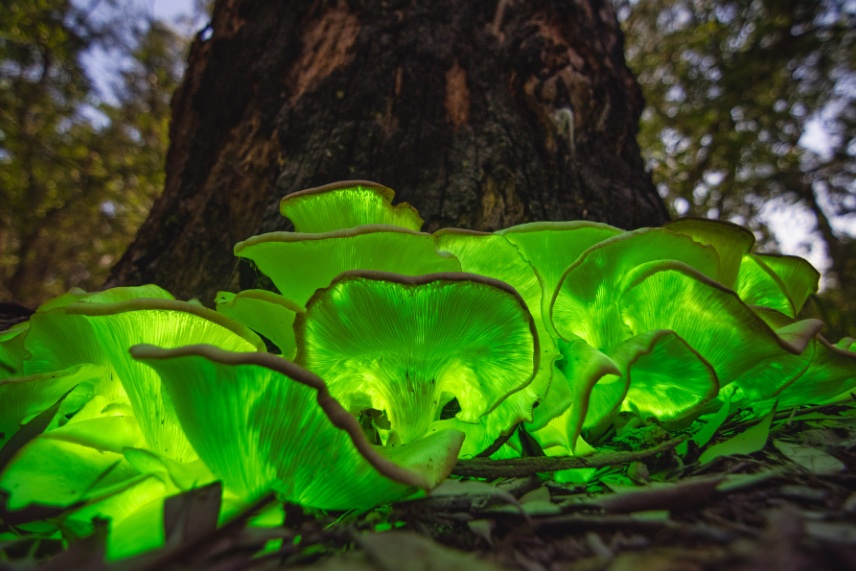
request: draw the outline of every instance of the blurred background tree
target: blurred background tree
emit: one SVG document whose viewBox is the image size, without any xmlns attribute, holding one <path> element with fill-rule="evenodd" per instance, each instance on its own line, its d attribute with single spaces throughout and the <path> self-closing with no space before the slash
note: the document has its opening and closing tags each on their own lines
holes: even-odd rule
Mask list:
<svg viewBox="0 0 856 571">
<path fill-rule="evenodd" d="M 639 142 L 659 190 L 674 215 L 692 215 L 731 220 L 751 227 L 769 251 L 783 245 L 826 262 L 825 290 L 813 307 L 830 324 L 829 337 L 856 331 L 856 191 L 854 179 L 856 168 L 856 4 L 851 0 L 613 0 L 625 30 L 628 61 L 639 78 L 647 101 Z M 32 305 L 73 285 L 96 289 L 132 237 L 163 185 L 170 96 L 177 85 L 184 60 L 185 37 L 143 11 L 121 12 L 112 0 L 95 1 L 86 7 L 63 0 L 6 0 L 0 7 L 0 298 Z M 107 52 L 118 65 L 110 95 L 98 91 L 83 56 L 94 51 Z M 210 11 L 210 0 L 184 0 L 189 14 Z"/>
<path fill-rule="evenodd" d="M 73 286 L 96 290 L 104 280 L 111 264 L 127 246 L 163 185 L 163 164 L 168 142 L 169 100 L 180 79 L 186 43 L 171 27 L 111 2 L 95 2 L 83 7 L 66 0 L 6 0 L 0 8 L 0 224 L 0 297 L 32 306 Z M 109 93 L 99 91 L 84 58 L 97 53 L 115 67 Z"/>
<path fill-rule="evenodd" d="M 831 338 L 856 329 L 856 181 L 856 2 L 845 0 L 615 0 L 627 39 L 627 61 L 638 77 L 646 98 L 639 142 L 659 190 L 674 214 L 730 220 L 750 227 L 769 250 L 776 250 L 781 241 L 804 236 L 800 253 L 827 260 L 826 290 L 814 305 L 828 323 Z"/>
</svg>

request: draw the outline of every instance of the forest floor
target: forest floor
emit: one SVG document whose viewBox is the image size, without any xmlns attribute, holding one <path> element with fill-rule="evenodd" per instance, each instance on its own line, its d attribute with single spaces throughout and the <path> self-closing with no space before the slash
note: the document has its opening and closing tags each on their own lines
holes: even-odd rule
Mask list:
<svg viewBox="0 0 856 571">
<path fill-rule="evenodd" d="M 610 440 L 610 449 L 569 463 L 582 467 L 544 473 L 544 457 L 501 462 L 461 461 L 455 471 L 483 477 L 452 477 L 428 496 L 359 513 L 308 513 L 295 506 L 286 506 L 286 526 L 266 529 L 245 526 L 241 520 L 217 529 L 203 522 L 206 508 L 189 504 L 166 549 L 112 565 L 102 563 L 103 543 L 97 536 L 77 543 L 39 568 L 50 571 L 74 569 L 132 571 L 178 569 L 232 570 L 313 569 L 332 571 L 495 571 L 508 568 L 529 571 L 764 570 L 787 571 L 856 569 L 856 402 L 774 413 L 753 424 L 726 416 L 707 421 L 709 435 L 697 429 L 691 440 L 672 436 L 656 426 L 634 428 Z"/>
</svg>

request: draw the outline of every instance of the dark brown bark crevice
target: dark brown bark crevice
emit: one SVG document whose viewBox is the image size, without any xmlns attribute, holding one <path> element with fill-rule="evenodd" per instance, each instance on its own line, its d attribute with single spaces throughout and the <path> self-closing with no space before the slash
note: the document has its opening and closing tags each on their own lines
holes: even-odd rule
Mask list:
<svg viewBox="0 0 856 571">
<path fill-rule="evenodd" d="M 412 203 L 425 219 L 428 232 L 447 225 L 492 230 L 531 220 L 591 219 L 629 228 L 662 223 L 668 215 L 645 170 L 635 138 L 642 101 L 640 92 L 623 59 L 623 42 L 614 13 L 606 0 L 505 2 L 468 2 L 463 0 L 335 1 L 260 3 L 249 0 L 222 0 L 216 4 L 211 37 L 195 39 L 185 80 L 175 97 L 165 191 L 131 248 L 114 269 L 110 284 L 157 282 L 181 297 L 197 296 L 208 304 L 217 289 L 236 287 L 232 245 L 255 233 L 290 228 L 278 212 L 278 200 L 287 193 L 344 179 L 374 179 L 396 190 L 398 200 Z"/>
</svg>

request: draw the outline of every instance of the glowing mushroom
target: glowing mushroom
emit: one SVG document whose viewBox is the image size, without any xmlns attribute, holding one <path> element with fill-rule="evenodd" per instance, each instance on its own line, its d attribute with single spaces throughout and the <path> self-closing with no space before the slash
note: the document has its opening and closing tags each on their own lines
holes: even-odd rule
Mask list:
<svg viewBox="0 0 856 571">
<path fill-rule="evenodd" d="M 276 232 L 255 236 L 235 246 L 235 255 L 251 260 L 266 275 L 270 278 L 283 296 L 299 306 L 304 306 L 316 290 L 328 286 L 334 278 L 344 271 L 355 270 L 389 271 L 405 275 L 418 275 L 449 271 L 460 271 L 460 264 L 453 256 L 436 252 L 434 236 L 392 226 L 377 226 L 369 225 L 352 229 L 338 230 L 320 234 L 306 233 Z"/>
<path fill-rule="evenodd" d="M 566 342 L 559 345 L 565 358 L 559 365 L 572 386 L 574 409 L 566 418 L 569 442 L 572 446 L 583 425 L 598 431 L 620 410 L 631 385 L 631 369 L 652 368 L 645 362 L 671 353 L 665 349 L 656 349 L 656 343 L 672 343 L 669 335 L 659 335 L 633 340 L 634 335 L 666 327 L 653 327 L 633 333 L 628 328 L 621 313 L 621 297 L 630 272 L 640 266 L 654 261 L 677 260 L 693 265 L 701 274 L 714 278 L 719 272 L 719 258 L 715 249 L 688 236 L 664 229 L 643 229 L 621 234 L 597 243 L 583 253 L 562 275 L 552 301 L 551 317 L 557 332 Z M 710 397 L 718 387 L 715 379 L 711 379 L 707 368 L 702 365 L 695 368 L 701 375 L 692 379 L 671 377 L 666 366 L 662 368 L 659 384 L 672 384 L 674 390 L 682 390 L 686 396 L 681 402 L 694 401 L 694 406 L 682 411 L 687 413 Z M 625 405 L 635 407 L 644 415 L 655 415 L 640 403 Z M 685 355 L 692 359 L 697 358 L 696 353 L 690 352 Z M 680 414 L 675 406 L 669 416 Z M 640 353 L 634 357 L 630 348 Z"/>
<path fill-rule="evenodd" d="M 739 270 L 737 286 L 734 288 L 746 304 L 774 309 L 792 318 L 797 316 L 808 297 L 817 291 L 820 275 L 818 271 L 805 260 L 800 257 L 757 254 L 748 254 L 743 257 Z"/>
<path fill-rule="evenodd" d="M 716 275 L 712 277 L 721 284 L 730 289 L 736 289 L 737 280 L 743 258 L 751 249 L 755 242 L 754 233 L 740 226 L 727 222 L 694 218 L 683 218 L 664 225 L 669 231 L 688 236 L 692 238 L 697 242 L 711 247 L 716 251 L 718 259 L 718 269 Z"/>
<path fill-rule="evenodd" d="M 344 272 L 328 288 L 317 291 L 296 323 L 298 351 L 296 362 L 324 378 L 332 394 L 356 416 L 369 409 L 384 413 L 389 425 L 383 439 L 387 443 L 407 443 L 423 437 L 440 418 L 443 407 L 456 398 L 461 411 L 455 417 L 463 423 L 478 423 L 481 416 L 491 412 L 504 398 L 528 385 L 538 367 L 538 339 L 532 318 L 516 291 L 503 282 L 471 274 L 449 273 L 410 277 L 382 272 Z"/>
<path fill-rule="evenodd" d="M 276 356 L 260 353 L 230 353 L 208 346 L 191 346 L 170 350 L 138 345 L 132 350 L 134 357 L 156 370 L 162 378 L 175 406 L 176 413 L 188 438 L 204 461 L 231 492 L 249 501 L 268 491 L 275 490 L 280 499 L 322 509 L 342 509 L 365 508 L 402 498 L 418 490 L 428 490 L 439 484 L 451 471 L 464 435 L 457 431 L 441 431 L 399 447 L 375 447 L 366 439 L 357 420 L 331 396 L 323 380 L 312 373 Z"/>
<path fill-rule="evenodd" d="M 394 191 L 382 185 L 367 181 L 344 181 L 300 191 L 285 196 L 280 203 L 281 214 L 291 220 L 297 232 L 318 233 L 351 228 L 362 225 L 390 225 L 416 231 L 421 229 L 423 221 L 416 210 L 406 202 L 393 206 Z"/>
<path fill-rule="evenodd" d="M 269 291 L 252 289 L 242 291 L 237 294 L 226 292 L 219 292 L 216 298 L 216 308 L 218 312 L 246 326 L 267 338 L 278 347 L 282 356 L 289 359 L 293 358 L 296 348 L 294 337 L 293 325 L 296 315 L 303 309 L 281 296 Z"/>
<path fill-rule="evenodd" d="M 203 342 L 236 351 L 264 350 L 264 343 L 250 330 L 214 311 L 192 304 L 164 298 L 128 298 L 115 302 L 116 294 L 106 293 L 34 314 L 22 345 L 30 356 L 23 364 L 24 374 L 46 373 L 85 363 L 106 367 L 109 372 L 94 391 L 112 402 L 130 402 L 150 449 L 181 461 L 193 461 L 195 454 L 171 414 L 170 405 L 163 395 L 159 379 L 154 372 L 131 359 L 127 349 L 140 342 L 157 343 L 168 348 Z"/>
<path fill-rule="evenodd" d="M 542 289 L 532 265 L 522 256 L 516 246 L 499 234 L 451 228 L 445 228 L 434 233 L 438 250 L 454 255 L 459 261 L 463 271 L 499 280 L 512 286 L 526 303 L 538 332 L 540 351 L 540 369 L 531 383 L 503 400 L 493 412 L 482 419 L 484 430 L 478 433 L 473 425 L 467 427 L 468 437 L 462 450 L 462 456 L 470 457 L 480 453 L 491 446 L 498 437 L 505 435 L 521 422 L 533 422 L 535 406 L 541 412 L 550 409 L 545 415 L 554 416 L 569 406 L 570 394 L 565 401 L 556 394 L 545 400 L 554 375 L 553 361 L 558 357 L 555 345 L 541 316 Z M 444 424 L 453 425 L 460 421 L 451 419 Z"/>
<path fill-rule="evenodd" d="M 672 262 L 661 262 L 641 266 L 629 274 L 625 290 L 621 298 L 621 314 L 629 330 L 634 333 L 658 329 L 673 330 L 713 367 L 722 386 L 733 384 L 748 398 L 763 398 L 779 391 L 803 368 L 799 361 L 784 360 L 789 354 L 800 355 L 822 325 L 817 319 L 790 323 L 775 330 L 743 303 L 736 293 L 709 279 L 683 264 Z"/>
</svg>

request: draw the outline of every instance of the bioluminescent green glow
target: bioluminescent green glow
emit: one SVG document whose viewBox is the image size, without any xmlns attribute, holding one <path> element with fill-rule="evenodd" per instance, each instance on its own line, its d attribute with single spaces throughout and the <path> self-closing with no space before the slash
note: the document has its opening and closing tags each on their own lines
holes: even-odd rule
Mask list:
<svg viewBox="0 0 856 571">
<path fill-rule="evenodd" d="M 463 434 L 455 431 L 442 431 L 397 448 L 373 448 L 366 439 L 357 420 L 329 395 L 327 386 L 321 378 L 283 359 L 261 353 L 231 353 L 208 346 L 190 346 L 170 351 L 140 344 L 131 350 L 134 356 L 159 372 L 170 395 L 181 425 L 200 457 L 223 482 L 228 490 L 249 501 L 272 489 L 276 489 L 282 499 L 311 507 L 330 509 L 363 508 L 405 497 L 415 489 L 429 489 L 444 479 L 456 460 Z"/>
<path fill-rule="evenodd" d="M 294 303 L 281 296 L 265 290 L 245 290 L 237 294 L 226 292 L 219 292 L 216 300 L 216 310 L 220 313 L 243 324 L 267 338 L 279 349 L 280 355 L 288 359 L 293 359 L 296 349 L 293 324 L 296 316 L 302 309 Z"/>
<path fill-rule="evenodd" d="M 456 398 L 460 407 L 459 421 L 476 424 L 510 394 L 528 385 L 538 365 L 538 346 L 534 323 L 522 300 L 508 284 L 471 274 L 432 274 L 418 278 L 355 270 L 340 275 L 330 287 L 318 291 L 309 302 L 297 325 L 298 353 L 296 362 L 324 378 L 334 396 L 356 415 L 365 407 L 387 412 L 395 442 L 408 443 L 427 434 L 449 400 Z"/>
<path fill-rule="evenodd" d="M 235 255 L 249 259 L 270 278 L 285 298 L 302 307 L 317 290 L 327 286 L 342 272 L 356 269 L 384 271 L 413 276 L 439 272 L 461 271 L 460 263 L 452 256 L 438 252 L 432 235 L 390 226 L 367 225 L 351 229 L 312 234 L 277 232 L 255 236 L 235 246 Z"/>
<path fill-rule="evenodd" d="M 392 207 L 394 191 L 379 184 L 367 181 L 352 181 L 347 183 L 336 183 L 293 193 L 283 198 L 280 205 L 280 213 L 291 220 L 297 232 L 320 233 L 350 228 L 362 225 L 374 224 L 395 226 L 419 232 L 424 222 L 415 209 L 405 202 Z"/>
<path fill-rule="evenodd" d="M 236 246 L 235 251 L 270 277 L 280 293 L 255 290 L 217 295 L 217 312 L 180 300 L 154 285 L 113 289 L 91 294 L 76 289 L 44 304 L 27 322 L 0 333 L 0 444 L 5 445 L 0 483 L 9 511 L 35 504 L 55 508 L 60 515 L 37 525 L 71 538 L 92 533 L 94 517 L 111 520 L 107 557 L 118 560 L 164 544 L 164 502 L 168 496 L 222 482 L 221 523 L 266 493 L 316 509 L 360 509 L 430 491 L 447 477 L 458 458 L 486 453 L 502 459 L 519 455 L 528 439 L 513 431 L 520 425 L 548 455 L 584 454 L 611 427 L 620 413 L 653 422 L 688 422 L 723 402 L 761 414 L 773 408 L 834 402 L 856 388 L 856 347 L 850 337 L 834 345 L 817 335 L 821 322 L 797 318 L 804 302 L 817 289 L 818 273 L 804 259 L 753 253 L 753 234 L 732 224 L 690 219 L 630 232 L 590 222 L 534 222 L 491 233 L 457 229 L 421 233 L 422 219 L 410 205 L 392 205 L 392 190 L 360 180 L 299 192 L 284 198 L 281 209 L 298 230 L 254 236 Z M 266 353 L 262 335 L 279 354 Z"/>
</svg>

